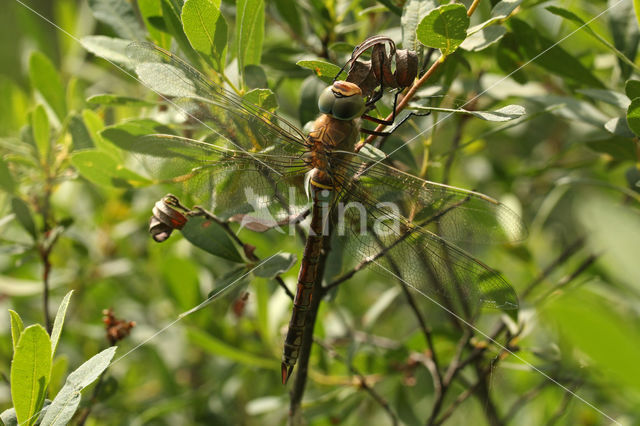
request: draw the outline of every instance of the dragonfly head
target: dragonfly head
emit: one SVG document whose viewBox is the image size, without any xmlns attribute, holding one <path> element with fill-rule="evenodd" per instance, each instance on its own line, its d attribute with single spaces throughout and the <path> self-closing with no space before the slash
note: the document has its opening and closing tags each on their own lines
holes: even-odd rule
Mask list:
<svg viewBox="0 0 640 426">
<path fill-rule="evenodd" d="M 365 110 L 365 104 L 361 89 L 356 84 L 344 81 L 337 81 L 325 89 L 320 96 L 318 102 L 319 109 L 322 113 L 330 115 L 335 118 L 341 120 L 354 120 L 363 114 Z"/>
</svg>

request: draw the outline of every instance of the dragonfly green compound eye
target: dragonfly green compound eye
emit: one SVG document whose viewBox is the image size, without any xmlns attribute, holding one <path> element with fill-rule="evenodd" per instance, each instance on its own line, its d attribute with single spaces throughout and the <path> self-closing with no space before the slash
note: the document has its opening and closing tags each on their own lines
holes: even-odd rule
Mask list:
<svg viewBox="0 0 640 426">
<path fill-rule="evenodd" d="M 359 87 L 352 83 L 342 81 L 338 81 L 324 90 L 320 96 L 318 102 L 319 109 L 322 113 L 330 115 L 339 120 L 352 120 L 364 114 L 365 106 L 364 98 Z"/>
<path fill-rule="evenodd" d="M 330 87 L 325 88 L 321 94 L 318 100 L 318 106 L 321 113 L 328 114 L 332 114 L 333 107 L 336 100 L 336 98 L 332 90 L 332 86 L 328 86 Z"/>
</svg>

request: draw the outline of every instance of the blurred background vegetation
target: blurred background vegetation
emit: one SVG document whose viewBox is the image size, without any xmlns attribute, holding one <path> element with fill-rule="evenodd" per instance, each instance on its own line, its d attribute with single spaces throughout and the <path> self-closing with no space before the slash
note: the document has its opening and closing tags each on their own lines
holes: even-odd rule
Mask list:
<svg viewBox="0 0 640 426">
<path fill-rule="evenodd" d="M 633 1 L 482 1 L 471 18 L 471 26 L 494 19 L 486 43 L 476 39 L 452 54 L 415 99 L 422 104 L 456 109 L 477 95 L 472 108 L 491 111 L 512 103 L 526 107 L 526 115 L 503 124 L 455 114 L 425 133 L 421 132 L 445 114 L 433 112 L 428 120 L 406 124 L 383 148 L 389 152 L 410 138 L 416 138 L 393 159 L 396 167 L 438 182 L 445 178 L 453 185 L 483 192 L 505 202 L 522 215 L 530 237 L 518 246 L 489 246 L 474 254 L 503 273 L 521 296 L 517 323 L 499 311 L 485 311 L 476 325 L 515 353 L 514 357 L 479 333 L 464 336 L 438 307 L 419 295 L 415 296 L 432 332 L 441 367 L 477 351 L 478 357 L 460 370 L 441 399 L 434 387 L 424 335 L 393 279 L 367 270 L 357 274 L 322 305 L 314 335 L 334 351 L 314 345 L 303 411 L 308 424 L 389 424 L 393 417 L 406 424 L 424 424 L 436 410 L 434 421 L 452 424 L 609 424 L 612 418 L 623 424 L 637 424 L 640 413 L 640 214 L 639 80 L 635 62 L 640 34 Z M 272 279 L 251 278 L 247 305 L 239 315 L 230 308 L 237 294 L 217 301 L 146 341 L 185 311 L 197 305 L 235 269 L 234 263 L 196 248 L 178 234 L 158 246 L 146 231 L 152 206 L 172 187 L 117 184 L 121 164 L 140 174 L 144 172 L 99 134 L 106 126 L 141 117 L 164 119 L 152 94 L 108 62 L 93 55 L 117 53 L 118 39 L 147 39 L 176 52 L 216 79 L 222 69 L 242 89 L 251 85 L 238 80 L 236 42 L 243 35 L 236 26 L 239 5 L 261 8 L 251 40 L 253 75 L 267 76 L 261 85 L 276 93 L 278 112 L 302 127 L 317 114 L 315 98 L 327 80 L 297 62 L 320 60 L 342 66 L 354 46 L 373 34 L 386 34 L 406 49 L 413 39 L 407 30 L 442 1 L 357 1 L 223 1 L 219 6 L 229 34 L 226 60 L 209 66 L 187 45 L 178 19 L 181 0 L 24 1 L 42 17 L 13 0 L 6 0 L 0 18 L 0 181 L 0 361 L 0 409 L 11 407 L 9 372 L 12 353 L 8 309 L 19 312 L 26 324 L 46 323 L 43 310 L 43 274 L 48 274 L 50 317 L 68 290 L 74 290 L 48 391 L 53 398 L 69 372 L 109 345 L 102 321 L 102 310 L 112 308 L 116 316 L 136 323 L 129 337 L 120 342 L 116 358 L 145 343 L 108 369 L 99 392 L 85 390 L 80 415 L 89 413 L 85 424 L 281 424 L 287 420 L 289 390 L 280 384 L 280 353 L 292 303 Z M 256 234 L 243 229 L 239 234 L 263 259 L 280 250 L 301 257 L 300 240 L 275 233 Z M 97 164 L 95 173 L 77 154 L 89 148 L 110 154 L 115 164 Z M 293 290 L 299 262 L 281 277 Z M 101 93 L 145 99 L 147 103 L 117 98 L 91 98 Z M 418 45 L 423 59 L 429 49 Z"/>
</svg>

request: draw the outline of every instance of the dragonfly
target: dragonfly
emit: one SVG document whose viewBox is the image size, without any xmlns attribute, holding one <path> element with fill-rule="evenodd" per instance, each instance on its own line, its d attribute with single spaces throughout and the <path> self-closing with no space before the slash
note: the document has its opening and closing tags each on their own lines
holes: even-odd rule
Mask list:
<svg viewBox="0 0 640 426">
<path fill-rule="evenodd" d="M 338 80 L 324 90 L 319 98 L 320 114 L 307 133 L 247 96 L 243 97 L 214 82 L 177 56 L 150 43 L 135 42 L 127 47 L 127 54 L 140 81 L 198 122 L 203 136 L 195 138 L 169 132 L 141 135 L 126 148 L 136 153 L 154 179 L 180 184 L 182 192 L 203 203 L 222 218 L 235 219 L 254 230 L 279 229 L 280 225 L 297 226 L 308 217 L 309 227 L 297 281 L 297 289 L 283 350 L 281 372 L 283 384 L 288 382 L 300 353 L 302 338 L 309 325 L 308 314 L 323 252 L 323 241 L 331 235 L 353 262 L 361 262 L 390 274 L 396 280 L 452 310 L 475 309 L 483 306 L 506 310 L 518 308 L 517 294 L 503 276 L 461 248 L 460 244 L 512 242 L 524 238 L 526 231 L 519 216 L 503 204 L 484 194 L 418 178 L 356 149 L 362 129 L 361 118 L 367 109 L 367 102 L 357 84 Z"/>
</svg>

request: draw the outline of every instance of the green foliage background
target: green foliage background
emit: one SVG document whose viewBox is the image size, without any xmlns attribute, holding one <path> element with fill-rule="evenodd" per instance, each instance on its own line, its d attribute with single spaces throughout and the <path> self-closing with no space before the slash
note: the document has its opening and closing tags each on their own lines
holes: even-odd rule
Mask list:
<svg viewBox="0 0 640 426">
<path fill-rule="evenodd" d="M 181 1 L 121 0 L 26 1 L 41 17 L 13 0 L 8 0 L 0 17 L 0 278 L 0 409 L 12 407 L 9 382 L 12 345 L 8 308 L 19 312 L 26 325 L 43 322 L 43 251 L 51 247 L 50 301 L 52 313 L 70 288 L 74 290 L 50 379 L 49 398 L 55 397 L 68 373 L 108 346 L 101 320 L 102 310 L 112 307 L 118 317 L 137 322 L 131 336 L 119 343 L 116 358 L 128 353 L 108 370 L 101 391 L 91 403 L 91 387 L 83 393 L 82 409 L 93 404 L 87 424 L 282 424 L 287 417 L 288 391 L 280 383 L 279 360 L 291 303 L 272 279 L 257 277 L 248 280 L 249 302 L 242 317 L 228 309 L 234 296 L 219 300 L 148 339 L 238 272 L 236 261 L 210 255 L 176 235 L 160 246 L 146 232 L 152 205 L 171 188 L 150 184 L 134 161 L 100 133 L 105 127 L 136 118 L 163 119 L 156 97 L 99 55 L 127 68 L 122 52 L 129 40 L 148 40 L 173 50 L 218 82 L 232 83 L 241 94 L 260 87 L 259 100 L 301 126 L 316 116 L 315 99 L 335 68 L 345 62 L 354 45 L 379 32 L 425 55 L 419 20 L 442 1 L 230 1 L 188 0 L 180 13 Z M 474 386 L 478 372 L 469 364 L 449 389 L 441 412 L 452 406 L 449 424 L 490 423 L 489 403 L 502 421 L 517 424 L 610 424 L 609 416 L 626 425 L 640 419 L 640 270 L 638 266 L 640 239 L 640 84 L 636 56 L 640 34 L 633 1 L 536 1 L 504 2 L 482 0 L 471 18 L 470 27 L 485 23 L 482 35 L 431 41 L 450 56 L 416 98 L 424 106 L 457 109 L 479 93 L 474 109 L 488 111 L 514 104 L 526 107 L 526 115 L 503 123 L 454 114 L 427 132 L 422 131 L 448 114 L 434 111 L 428 120 L 406 124 L 384 147 L 389 152 L 414 137 L 414 141 L 393 155 L 399 168 L 440 182 L 454 153 L 449 183 L 489 194 L 520 212 L 529 228 L 529 239 L 519 246 L 489 246 L 474 254 L 503 273 L 522 296 L 517 325 L 497 311 L 487 311 L 476 325 L 488 334 L 503 320 L 514 339 L 509 346 L 518 358 L 489 343 L 481 361 L 492 366 L 483 392 Z M 343 285 L 321 308 L 315 334 L 341 354 L 339 359 L 315 345 L 303 415 L 310 424 L 386 424 L 390 420 L 380 404 L 351 375 L 348 364 L 358 368 L 404 424 L 424 424 L 432 411 L 435 398 L 432 376 L 421 360 L 428 355 L 424 337 L 393 279 L 365 270 Z M 433 335 L 442 366 L 455 357 L 460 336 L 439 307 L 416 295 Z M 240 234 L 263 259 L 279 251 L 301 255 L 300 240 L 275 233 L 254 234 L 244 229 Z M 476 334 L 463 348 L 463 354 L 487 343 L 484 335 Z M 282 276 L 293 289 L 298 263 Z M 338 275 L 341 265 L 331 265 L 330 274 Z M 475 396 L 455 404 L 469 390 Z"/>
</svg>

